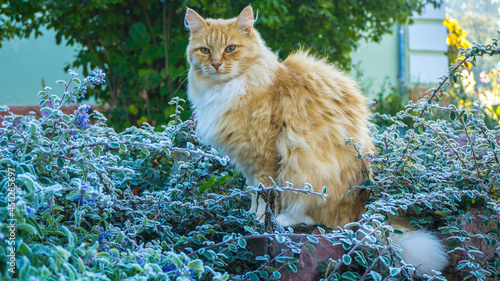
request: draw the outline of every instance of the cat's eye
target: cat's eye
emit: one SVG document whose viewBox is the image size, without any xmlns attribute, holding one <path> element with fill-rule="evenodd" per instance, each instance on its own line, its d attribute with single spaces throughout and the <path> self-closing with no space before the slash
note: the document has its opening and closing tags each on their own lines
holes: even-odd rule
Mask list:
<svg viewBox="0 0 500 281">
<path fill-rule="evenodd" d="M 204 54 L 209 54 L 210 52 L 211 51 L 207 48 L 202 47 L 201 49 L 200 47 L 200 51 Z"/>
<path fill-rule="evenodd" d="M 229 53 L 234 51 L 236 46 L 232 45 L 231 45 L 227 47 L 226 46 L 225 52 Z"/>
</svg>

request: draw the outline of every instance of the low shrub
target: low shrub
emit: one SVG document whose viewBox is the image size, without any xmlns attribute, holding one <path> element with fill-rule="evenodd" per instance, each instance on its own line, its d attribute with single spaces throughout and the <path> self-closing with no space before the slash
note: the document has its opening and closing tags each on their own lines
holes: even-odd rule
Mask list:
<svg viewBox="0 0 500 281">
<path fill-rule="evenodd" d="M 68 82 L 58 81 L 67 87 L 61 97 L 52 93 L 50 87 L 40 92 L 43 117 L 14 115 L 5 105 L 0 108 L 3 112 L 0 139 L 0 174 L 0 276 L 5 279 L 36 280 L 82 279 L 89 280 L 268 280 L 279 279 L 284 272 L 300 272 L 299 260 L 301 252 L 313 249 L 321 241 L 343 246 L 342 258 L 326 261 L 317 268 L 324 280 L 413 280 L 415 266 L 401 261 L 397 246 L 387 243 L 389 233 L 398 232 L 385 223 L 389 215 L 401 215 L 408 218 L 410 225 L 427 228 L 441 233 L 453 254 L 463 253 L 449 271 L 465 280 L 499 278 L 500 259 L 496 253 L 481 260 L 483 251 L 469 242 L 478 237 L 489 247 L 498 248 L 500 206 L 498 200 L 500 186 L 498 128 L 491 129 L 486 126 L 480 109 L 465 110 L 439 104 L 447 83 L 459 79 L 458 72 L 464 63 L 482 55 L 499 55 L 497 40 L 488 46 L 475 45 L 463 52 L 464 59 L 450 68 L 450 72 L 426 99 L 410 103 L 394 116 L 381 115 L 390 125 L 380 132 L 373 124 L 373 138 L 379 152 L 375 155 L 357 155 L 372 162 L 373 180 L 353 188 L 352 192 L 371 192 L 366 214 L 358 221 L 335 230 L 318 227 L 311 233 L 278 227 L 270 213 L 265 224 L 258 222 L 248 211 L 248 193 L 258 193 L 268 199 L 282 190 L 301 192 L 306 196 L 326 196 L 311 190 L 294 187 L 245 187 L 243 179 L 227 165 L 230 160 L 200 143 L 194 132 L 195 122 L 180 120 L 182 100 L 174 99 L 171 103 L 176 109 L 171 122 L 159 131 L 146 123 L 139 127 L 131 127 L 120 133 L 107 126 L 105 116 L 83 105 L 73 114 L 64 114 L 60 108 L 76 101 L 87 88 L 105 82 L 105 73 L 95 72 L 81 82 L 73 71 Z M 464 224 L 475 221 L 491 228 L 483 232 L 474 232 Z M 401 133 L 407 119 L 411 119 L 414 126 Z M 260 252 L 249 242 L 262 240 Z M 446 280 L 443 275 L 437 273 L 428 280 Z M 437 112 L 446 113 L 446 118 L 432 120 Z M 478 210 L 480 216 L 470 217 L 470 209 Z M 275 250 L 273 241 L 283 245 L 282 250 Z M 355 140 L 347 140 L 346 144 L 358 147 Z"/>
</svg>

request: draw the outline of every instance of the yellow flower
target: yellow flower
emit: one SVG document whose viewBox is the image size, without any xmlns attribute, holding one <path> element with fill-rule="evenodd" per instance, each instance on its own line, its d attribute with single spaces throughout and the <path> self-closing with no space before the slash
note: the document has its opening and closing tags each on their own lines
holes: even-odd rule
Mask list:
<svg viewBox="0 0 500 281">
<path fill-rule="evenodd" d="M 446 40 L 447 41 L 447 45 L 456 45 L 457 43 L 457 37 L 455 33 L 450 33 Z"/>
</svg>

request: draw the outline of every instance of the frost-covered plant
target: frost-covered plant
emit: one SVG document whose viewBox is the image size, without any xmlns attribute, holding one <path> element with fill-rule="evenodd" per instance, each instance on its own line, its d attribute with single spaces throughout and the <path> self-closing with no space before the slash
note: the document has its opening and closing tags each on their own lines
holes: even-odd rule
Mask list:
<svg viewBox="0 0 500 281">
<path fill-rule="evenodd" d="M 105 74 L 97 70 L 81 82 L 71 70 L 69 82 L 57 81 L 67 86 L 61 96 L 53 95 L 49 86 L 40 92 L 43 116 L 39 118 L 32 114 L 26 116 L 14 115 L 5 105 L 0 108 L 4 113 L 0 129 L 1 201 L 0 218 L 1 224 L 0 277 L 16 277 L 23 281 L 35 276 L 44 280 L 58 279 L 63 276 L 73 278 L 112 279 L 134 277 L 146 279 L 183 280 L 199 279 L 208 275 L 215 279 L 227 279 L 225 272 L 206 267 L 202 260 L 190 257 L 174 246 L 183 234 L 187 235 L 196 222 L 188 221 L 189 213 L 196 210 L 191 200 L 181 201 L 197 183 L 196 179 L 212 176 L 230 179 L 223 167 L 228 160 L 217 156 L 216 152 L 197 148 L 188 141 L 195 141 L 192 132 L 192 122 L 188 121 L 175 127 L 171 124 L 158 134 L 147 123 L 141 128 L 130 128 L 122 133 L 117 133 L 105 124 L 106 119 L 98 112 L 89 112 L 90 107 L 82 104 L 72 116 L 62 112 L 61 108 L 77 100 L 88 87 L 104 83 Z M 190 162 L 179 155 L 190 155 L 196 162 Z M 159 243 L 166 240 L 174 244 Z"/>
<path fill-rule="evenodd" d="M 159 131 L 145 122 L 140 128 L 131 127 L 120 133 L 107 126 L 103 115 L 82 104 L 71 116 L 62 112 L 61 108 L 77 100 L 86 88 L 104 82 L 104 73 L 96 72 L 81 82 L 72 71 L 61 96 L 53 95 L 49 87 L 40 93 L 43 117 L 14 115 L 6 106 L 1 106 L 0 149 L 0 277 L 24 280 L 88 279 L 95 280 L 277 280 L 285 273 L 301 271 L 299 260 L 304 251 L 321 250 L 317 243 L 338 245 L 340 258 L 327 260 L 317 268 L 324 280 L 414 280 L 415 266 L 402 262 L 398 246 L 391 244 L 389 234 L 397 231 L 385 223 L 389 215 L 404 215 L 411 225 L 442 232 L 452 253 L 461 252 L 465 257 L 452 266 L 463 279 L 498 278 L 499 258 L 496 254 L 486 261 L 480 261 L 481 250 L 468 242 L 478 237 L 491 247 L 498 247 L 499 197 L 499 160 L 498 129 L 486 128 L 481 110 L 468 111 L 440 104 L 438 99 L 446 95 L 444 87 L 450 79 L 461 79 L 457 75 L 465 61 L 484 54 L 499 55 L 497 40 L 489 46 L 475 46 L 463 52 L 464 60 L 451 68 L 449 73 L 427 99 L 408 104 L 405 109 L 394 116 L 383 116 L 393 124 L 380 132 L 373 126 L 374 141 L 379 151 L 377 155 L 357 155 L 370 159 L 373 178 L 351 192 L 371 192 L 366 214 L 358 221 L 334 230 L 317 227 L 313 233 L 276 226 L 272 210 L 273 198 L 281 191 L 300 192 L 307 196 L 325 196 L 307 188 L 270 186 L 245 187 L 242 178 L 227 166 L 228 159 L 200 144 L 194 133 L 195 122 L 180 120 L 182 99 L 174 99 L 171 103 L 176 109 L 171 122 Z M 269 202 L 265 223 L 259 223 L 247 210 L 249 193 L 257 193 Z M 495 225 L 484 233 L 473 233 L 462 224 L 478 221 L 485 225 Z M 402 133 L 405 119 L 411 119 L 415 126 Z M 475 218 L 467 214 L 470 209 L 480 210 L 481 215 Z M 446 119 L 434 120 L 436 112 L 446 112 Z M 424 276 L 430 280 L 445 280 L 442 275 Z M 357 146 L 353 139 L 346 144 Z"/>
</svg>

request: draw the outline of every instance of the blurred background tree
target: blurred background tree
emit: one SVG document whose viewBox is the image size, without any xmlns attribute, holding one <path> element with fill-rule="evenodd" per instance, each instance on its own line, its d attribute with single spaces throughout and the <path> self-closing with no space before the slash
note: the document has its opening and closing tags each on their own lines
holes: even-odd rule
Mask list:
<svg viewBox="0 0 500 281">
<path fill-rule="evenodd" d="M 103 91 L 88 92 L 101 104 L 110 104 L 107 113 L 110 124 L 120 129 L 147 121 L 154 125 L 165 124 L 176 109 L 167 103 L 175 96 L 185 97 L 185 80 L 188 68 L 185 58 L 185 50 L 189 34 L 183 26 L 185 7 L 189 6 L 204 16 L 214 18 L 221 17 L 228 18 L 236 16 L 249 2 L 240 0 L 234 1 L 150 0 L 136 1 L 114 0 L 83 0 L 75 1 L 55 0 L 7 1 L 0 5 L 0 47 L 2 41 L 17 37 L 26 38 L 33 34 L 40 36 L 42 26 L 55 30 L 57 42 L 61 43 L 63 38 L 67 40 L 67 44 L 77 47 L 79 52 L 71 67 L 83 67 L 85 76 L 95 68 L 103 69 L 107 74 L 107 83 Z M 379 41 L 383 34 L 391 32 L 391 27 L 397 22 L 403 22 L 415 12 L 420 13 L 426 4 L 440 5 L 441 0 L 375 0 L 371 1 L 355 0 L 273 1 L 261 0 L 250 3 L 260 15 L 257 26 L 268 46 L 277 51 L 282 58 L 302 45 L 310 47 L 317 53 L 324 55 L 344 69 L 349 69 L 350 53 L 356 50 L 359 40 Z M 188 110 L 182 118 L 189 118 Z"/>
<path fill-rule="evenodd" d="M 482 44 L 487 44 L 491 43 L 491 38 L 497 38 L 497 31 L 500 30 L 500 1 L 494 0 L 447 0 L 446 2 L 447 12 L 451 21 L 458 22 L 462 30 L 467 31 L 462 37 L 470 42 L 476 42 Z M 474 73 L 477 78 L 482 70 L 488 70 L 494 68 L 498 62 L 498 58 L 494 57 L 484 57 L 478 59 L 476 62 L 477 67 L 472 70 Z"/>
<path fill-rule="evenodd" d="M 446 2 L 448 14 L 446 19 L 443 23 L 447 28 L 448 32 L 447 41 L 449 48 L 448 53 L 449 61 L 454 62 L 462 57 L 459 56 L 460 48 L 468 48 L 472 46 L 472 42 L 483 44 L 490 44 L 500 28 L 500 21 L 498 20 L 500 12 L 500 1 L 492 0 L 455 0 Z M 454 104 L 461 109 L 475 109 L 485 114 L 485 122 L 488 127 L 493 128 L 499 125 L 500 115 L 500 67 L 498 58 L 494 56 L 479 57 L 474 63 L 478 67 L 473 67 L 469 63 L 467 69 L 462 70 L 460 74 L 463 78 L 459 83 L 454 83 L 449 90 L 450 98 L 449 102 Z"/>
</svg>

